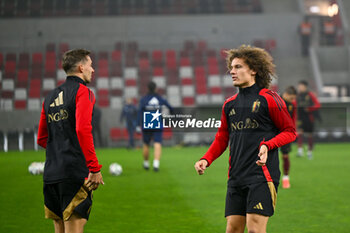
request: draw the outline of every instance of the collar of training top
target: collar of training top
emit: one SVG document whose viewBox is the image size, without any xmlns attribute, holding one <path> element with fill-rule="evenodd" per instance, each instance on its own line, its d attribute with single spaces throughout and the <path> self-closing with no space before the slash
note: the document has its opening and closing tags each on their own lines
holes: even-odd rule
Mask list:
<svg viewBox="0 0 350 233">
<path fill-rule="evenodd" d="M 70 80 L 78 82 L 86 86 L 86 85 L 85 81 L 80 78 L 76 76 L 67 76 L 67 80 Z"/>
<path fill-rule="evenodd" d="M 260 89 L 256 83 L 252 85 L 252 86 L 244 88 L 239 88 L 239 93 L 246 94 L 256 93 L 260 91 Z"/>
</svg>

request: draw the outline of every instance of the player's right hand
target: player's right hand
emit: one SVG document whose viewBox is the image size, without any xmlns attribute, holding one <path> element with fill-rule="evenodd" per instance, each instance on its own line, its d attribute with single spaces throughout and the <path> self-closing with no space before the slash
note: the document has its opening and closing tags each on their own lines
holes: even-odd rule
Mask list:
<svg viewBox="0 0 350 233">
<path fill-rule="evenodd" d="M 208 163 L 206 160 L 202 159 L 203 160 L 198 160 L 200 161 L 196 162 L 194 166 L 196 170 L 199 175 L 203 175 L 205 170 L 206 170 Z"/>
</svg>

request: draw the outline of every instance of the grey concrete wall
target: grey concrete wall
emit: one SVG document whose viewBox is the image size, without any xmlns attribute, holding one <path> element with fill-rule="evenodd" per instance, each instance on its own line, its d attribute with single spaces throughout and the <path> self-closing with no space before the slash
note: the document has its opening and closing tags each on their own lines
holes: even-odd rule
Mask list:
<svg viewBox="0 0 350 233">
<path fill-rule="evenodd" d="M 322 71 L 347 71 L 349 68 L 349 54 L 348 50 L 345 46 L 339 47 L 328 47 L 324 46 L 317 49 L 317 53 Z"/>
</svg>

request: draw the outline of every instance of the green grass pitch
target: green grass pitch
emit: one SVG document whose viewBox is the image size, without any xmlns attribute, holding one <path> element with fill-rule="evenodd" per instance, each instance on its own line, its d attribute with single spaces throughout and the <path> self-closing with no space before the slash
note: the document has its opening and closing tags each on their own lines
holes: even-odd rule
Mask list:
<svg viewBox="0 0 350 233">
<path fill-rule="evenodd" d="M 209 168 L 203 176 L 196 175 L 193 164 L 206 151 L 207 147 L 177 148 L 164 148 L 160 173 L 142 170 L 141 150 L 129 151 L 125 149 L 97 149 L 99 160 L 104 166 L 102 171 L 104 176 L 105 186 L 100 187 L 94 194 L 94 202 L 90 219 L 86 225 L 85 232 L 95 233 L 112 232 L 131 233 L 146 232 L 163 233 L 167 232 L 182 233 L 213 233 L 225 231 L 224 204 L 225 199 L 228 163 L 228 155 L 227 151 Z M 299 233 L 305 232 L 312 233 L 349 232 L 350 226 L 350 144 L 317 144 L 314 153 L 314 159 L 310 162 L 306 157 L 300 158 L 295 158 L 295 146 L 291 154 L 291 189 L 287 190 L 279 189 L 275 215 L 270 220 L 268 224 L 268 232 Z M 27 168 L 32 161 L 44 161 L 44 151 L 36 151 L 0 153 L 0 175 L 1 179 L 0 204 L 0 232 L 12 233 L 35 232 L 53 232 L 53 225 L 51 220 L 44 219 L 42 187 L 42 176 L 34 176 L 29 174 Z M 123 167 L 123 174 L 118 177 L 112 177 L 108 172 L 108 167 L 111 162 L 119 162 Z"/>
</svg>

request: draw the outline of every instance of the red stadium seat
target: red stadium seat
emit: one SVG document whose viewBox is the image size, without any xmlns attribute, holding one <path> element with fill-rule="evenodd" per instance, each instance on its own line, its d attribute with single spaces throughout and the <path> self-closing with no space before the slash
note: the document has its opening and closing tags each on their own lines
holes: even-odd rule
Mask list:
<svg viewBox="0 0 350 233">
<path fill-rule="evenodd" d="M 101 58 L 103 59 L 99 59 L 98 64 L 98 77 L 109 77 L 109 69 L 108 60 L 105 58 Z"/>
<path fill-rule="evenodd" d="M 103 108 L 108 107 L 109 107 L 110 103 L 110 102 L 109 98 L 98 98 L 97 102 L 98 106 Z"/>
<path fill-rule="evenodd" d="M 203 94 L 207 94 L 207 85 L 205 84 L 197 84 L 196 87 L 196 94 L 199 95 Z"/>
<path fill-rule="evenodd" d="M 195 102 L 195 101 L 194 97 L 183 97 L 182 101 L 183 99 L 183 105 L 186 106 L 194 106 Z"/>
<path fill-rule="evenodd" d="M 208 74 L 210 75 L 214 75 L 219 74 L 219 69 L 217 65 L 212 65 L 214 66 L 208 66 Z"/>
<path fill-rule="evenodd" d="M 4 54 L 0 53 L 0 69 L 2 69 L 4 61 L 3 55 Z"/>
<path fill-rule="evenodd" d="M 187 57 L 181 57 L 180 60 L 180 66 L 191 66 L 191 63 L 189 58 Z"/>
<path fill-rule="evenodd" d="M 129 79 L 125 80 L 125 86 L 137 86 L 137 80 L 135 79 Z"/>
<path fill-rule="evenodd" d="M 30 80 L 29 93 L 29 97 L 32 98 L 40 98 L 41 88 L 42 86 L 41 79 L 35 78 Z"/>
<path fill-rule="evenodd" d="M 164 72 L 162 67 L 157 67 L 153 68 L 153 76 L 164 76 Z"/>
<path fill-rule="evenodd" d="M 110 137 L 112 141 L 118 141 L 122 139 L 122 130 L 119 128 L 113 127 L 115 128 L 111 128 L 110 131 Z"/>
<path fill-rule="evenodd" d="M 211 87 L 210 90 L 211 94 L 221 94 L 222 92 L 222 91 L 221 87 Z"/>
<path fill-rule="evenodd" d="M 193 81 L 192 78 L 182 78 L 181 81 L 181 85 L 193 85 Z"/>
<path fill-rule="evenodd" d="M 122 75 L 122 66 L 120 62 L 113 63 L 112 61 L 111 71 L 109 72 L 111 72 L 111 76 L 116 77 L 114 76 L 118 77 L 121 77 Z"/>
<path fill-rule="evenodd" d="M 99 51 L 98 56 L 99 61 L 100 59 L 107 60 L 108 60 L 109 56 L 108 57 L 108 52 L 104 51 L 101 52 L 100 53 Z"/>
<path fill-rule="evenodd" d="M 56 62 L 56 52 L 52 51 L 47 51 L 45 54 L 45 78 L 56 78 L 56 69 L 57 71 Z"/>
<path fill-rule="evenodd" d="M 16 61 L 16 57 L 17 57 L 15 53 L 7 53 L 6 56 L 6 61 Z"/>
<path fill-rule="evenodd" d="M 59 55 L 60 59 L 58 60 L 61 60 L 62 55 L 67 51 L 69 50 L 69 46 L 68 43 L 60 43 L 59 46 Z"/>
<path fill-rule="evenodd" d="M 41 64 L 43 61 L 43 57 L 42 53 L 33 53 L 32 56 L 32 63 L 35 64 Z"/>
<path fill-rule="evenodd" d="M 152 53 L 152 62 L 153 66 L 162 66 L 163 64 L 163 52 L 160 50 L 154 50 Z"/>
<path fill-rule="evenodd" d="M 16 100 L 15 99 L 14 104 L 15 109 L 26 109 L 27 105 L 27 101 L 25 100 Z"/>
<path fill-rule="evenodd" d="M 16 70 L 16 61 L 10 60 L 8 61 L 6 61 L 4 69 L 5 73 L 4 71 L 4 78 L 13 79 L 15 78 Z"/>
<path fill-rule="evenodd" d="M 25 53 L 20 53 L 19 58 L 18 70 L 19 69 L 29 69 L 29 59 L 30 61 L 29 53 L 27 53 L 23 52 Z"/>
<path fill-rule="evenodd" d="M 139 61 L 139 66 L 140 72 L 149 70 L 150 66 L 148 58 L 140 58 Z"/>
<path fill-rule="evenodd" d="M 112 141 L 115 141 L 128 140 L 129 136 L 128 138 L 128 132 L 126 128 L 122 128 L 114 127 L 110 129 L 110 137 Z M 138 134 L 137 138 L 135 139 L 139 139 L 141 138 L 140 135 L 142 134 Z"/>
<path fill-rule="evenodd" d="M 119 50 L 114 50 L 112 53 L 111 58 L 113 62 L 116 61 L 120 62 L 122 59 L 121 55 L 121 51 Z"/>
<path fill-rule="evenodd" d="M 167 77 L 167 84 L 170 85 L 177 85 L 179 82 L 178 74 L 177 70 L 168 70 L 166 77 Z"/>
<path fill-rule="evenodd" d="M 207 50 L 207 42 L 203 40 L 199 40 L 197 43 L 197 49 L 203 51 Z"/>
<path fill-rule="evenodd" d="M 103 107 L 109 107 L 110 103 L 109 94 L 109 90 L 105 89 L 99 89 L 97 92 L 97 102 L 98 106 Z"/>
<path fill-rule="evenodd" d="M 171 128 L 164 128 L 163 131 L 163 139 L 167 140 L 171 139 L 173 135 L 172 130 Z"/>
<path fill-rule="evenodd" d="M 148 51 L 140 51 L 138 55 L 139 57 L 140 58 L 149 59 L 149 56 Z"/>
<path fill-rule="evenodd" d="M 14 95 L 14 92 L 9 90 L 2 90 L 1 93 L 1 98 L 8 99 L 13 99 Z"/>
<path fill-rule="evenodd" d="M 28 70 L 19 70 L 17 73 L 17 82 L 16 86 L 19 87 L 25 87 L 25 89 L 28 85 L 28 76 L 29 78 Z"/>
</svg>

